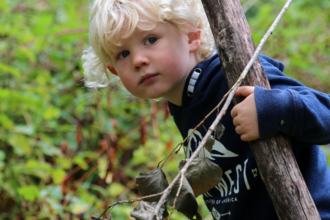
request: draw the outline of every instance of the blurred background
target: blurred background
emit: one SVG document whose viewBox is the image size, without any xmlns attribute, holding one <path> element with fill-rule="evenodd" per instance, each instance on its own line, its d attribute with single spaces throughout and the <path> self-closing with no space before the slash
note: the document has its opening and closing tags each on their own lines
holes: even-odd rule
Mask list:
<svg viewBox="0 0 330 220">
<path fill-rule="evenodd" d="M 162 100 L 149 101 L 133 99 L 127 92 L 112 85 L 97 92 L 88 90 L 84 87 L 81 63 L 82 52 L 88 45 L 88 1 L 74 0 L 69 1 L 63 0 L 52 1 L 48 0 L 0 0 L 0 219 L 11 220 L 91 219 L 92 214 L 98 216 L 111 204 L 119 200 L 133 199 L 139 197 L 135 185 L 135 178 L 138 174 L 155 168 L 160 160 L 166 157 L 182 139 L 169 114 L 166 101 Z M 286 63 L 285 73 L 290 77 L 297 79 L 306 85 L 326 93 L 330 93 L 330 0 L 294 1 L 278 26 L 264 47 L 262 53 Z M 269 27 L 284 4 L 284 0 L 242 0 L 256 45 Z M 138 203 L 118 205 L 111 211 L 112 219 L 130 219 L 129 214 Z M 180 152 L 169 160 L 164 168 L 169 181 L 174 178 L 178 171 L 177 167 L 184 154 Z M 198 199 L 203 219 L 212 219 L 200 197 Z M 327 155 L 330 163 L 330 146 L 322 146 Z M 179 213 L 175 213 L 172 219 L 186 219 Z"/>
</svg>

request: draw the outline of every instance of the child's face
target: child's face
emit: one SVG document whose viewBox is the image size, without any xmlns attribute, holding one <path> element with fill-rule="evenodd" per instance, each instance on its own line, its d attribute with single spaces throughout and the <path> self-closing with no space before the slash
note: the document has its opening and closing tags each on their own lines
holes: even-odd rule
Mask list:
<svg viewBox="0 0 330 220">
<path fill-rule="evenodd" d="M 182 94 L 186 79 L 193 67 L 198 63 L 196 57 L 195 52 L 198 48 L 200 44 L 200 39 L 189 39 L 188 35 L 180 31 L 177 27 L 170 23 L 160 23 L 160 21 L 152 31 L 143 31 L 136 29 L 131 37 L 122 41 L 122 46 L 116 48 L 114 53 L 111 54 L 111 67 L 108 69 L 119 76 L 123 84 L 128 91 L 135 96 L 141 98 L 152 99 L 162 97 L 177 105 L 181 105 Z M 198 36 L 198 34 L 193 36 Z"/>
</svg>

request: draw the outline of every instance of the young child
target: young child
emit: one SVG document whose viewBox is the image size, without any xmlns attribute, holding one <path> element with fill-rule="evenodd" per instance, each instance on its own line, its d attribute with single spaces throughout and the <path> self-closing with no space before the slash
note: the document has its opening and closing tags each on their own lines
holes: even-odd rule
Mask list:
<svg viewBox="0 0 330 220">
<path fill-rule="evenodd" d="M 91 9 L 89 36 L 91 47 L 83 53 L 85 81 L 88 87 L 106 87 L 112 75 L 118 76 L 125 88 L 136 97 L 150 99 L 164 97 L 169 103 L 170 111 L 183 137 L 186 137 L 195 126 L 217 105 L 229 88 L 226 83 L 207 23 L 205 15 L 198 0 L 185 1 L 181 0 L 95 0 Z M 246 96 L 245 100 L 236 106 L 230 105 L 231 114 L 226 114 L 221 121 L 226 129 L 220 140 L 216 140 L 211 153 L 206 151 L 202 154 L 220 166 L 225 173 L 218 185 L 203 195 L 206 204 L 215 220 L 236 219 L 270 220 L 278 219 L 267 191 L 260 177 L 256 163 L 247 141 L 268 137 L 280 132 L 290 136 L 295 155 L 301 171 L 322 219 L 330 219 L 330 171 L 324 154 L 317 144 L 325 144 L 330 142 L 330 96 L 306 87 L 300 83 L 287 77 L 282 72 L 285 66 L 280 62 L 260 54 L 259 58 L 273 89 L 269 90 L 259 87 L 242 87 L 237 90 L 236 95 Z M 204 124 L 205 128 L 200 128 L 194 132 L 185 147 L 188 158 L 196 148 L 216 116 L 215 112 Z"/>
</svg>

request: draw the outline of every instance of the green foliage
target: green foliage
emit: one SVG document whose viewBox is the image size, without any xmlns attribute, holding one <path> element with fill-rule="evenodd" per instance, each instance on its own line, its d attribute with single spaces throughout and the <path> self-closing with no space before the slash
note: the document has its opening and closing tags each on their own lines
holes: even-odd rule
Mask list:
<svg viewBox="0 0 330 220">
<path fill-rule="evenodd" d="M 296 79 L 308 86 L 330 94 L 330 61 L 330 19 L 329 15 L 330 5 L 330 1 L 325 0 L 307 1 L 293 1 L 291 5 L 279 24 L 265 45 L 261 53 L 277 59 L 285 63 L 286 67 L 285 72 L 288 76 Z M 279 1 L 263 1 L 255 3 L 247 14 L 252 34 L 257 45 L 274 20 L 276 15 L 287 1 L 281 0 Z"/>
<path fill-rule="evenodd" d="M 24 1 L 12 0 L 1 0 L 0 5 L 0 173 L 0 219 L 88 219 L 103 212 L 108 205 L 119 200 L 132 199 L 139 196 L 134 185 L 134 179 L 140 173 L 155 168 L 160 160 L 169 155 L 170 151 L 180 142 L 181 137 L 173 122 L 168 118 L 168 111 L 163 101 L 152 102 L 132 99 L 124 90 L 118 90 L 114 84 L 100 91 L 88 91 L 83 85 L 82 78 L 81 59 L 82 51 L 88 46 L 88 1 L 57 1 L 35 0 Z M 307 85 L 329 93 L 330 85 L 329 77 L 330 19 L 329 14 L 330 2 L 326 0 L 309 1 L 303 0 L 293 4 L 265 46 L 263 53 L 281 60 L 287 65 L 286 74 L 298 79 Z M 281 1 L 258 1 L 246 12 L 255 41 L 257 44 L 285 2 Z M 117 205 L 111 212 L 114 219 L 129 219 L 129 214 L 137 204 Z M 170 181 L 177 173 L 177 167 L 184 154 L 180 152 L 163 167 Z M 209 215 L 204 206 L 200 212 L 204 218 Z M 172 219 L 184 219 L 180 213 L 175 213 Z M 203 207 L 201 198 L 198 198 L 199 206 Z"/>
<path fill-rule="evenodd" d="M 120 199 L 137 197 L 136 193 L 128 191 L 139 172 L 157 166 L 157 161 L 169 154 L 164 145 L 179 142 L 179 136 L 175 137 L 171 134 L 166 134 L 165 130 L 177 131 L 172 122 L 164 119 L 164 114 L 169 114 L 162 100 L 154 104 L 153 111 L 158 111 L 154 118 L 163 124 L 161 128 L 156 127 L 152 133 L 151 104 L 144 101 L 127 102 L 127 93 L 122 91 L 112 92 L 101 91 L 97 92 L 89 91 L 82 84 L 81 57 L 83 49 L 87 46 L 88 14 L 88 2 L 74 1 L 35 1 L 22 2 L 18 1 L 1 1 L 0 6 L 0 73 L 0 170 L 0 192 L 2 200 L 0 204 L 0 219 L 28 218 L 34 216 L 41 219 L 68 219 L 72 214 L 74 219 L 90 218 L 94 214 L 100 214 L 108 204 Z M 121 219 L 127 219 L 130 211 L 126 211 L 131 205 L 117 206 L 113 213 Z M 144 142 L 146 152 L 134 151 L 139 148 L 143 149 L 140 139 Z M 127 165 L 130 160 L 135 161 L 133 166 Z M 147 122 L 142 126 L 142 118 Z M 116 91 L 113 85 L 110 90 Z M 144 137 L 140 136 L 143 129 Z"/>
</svg>

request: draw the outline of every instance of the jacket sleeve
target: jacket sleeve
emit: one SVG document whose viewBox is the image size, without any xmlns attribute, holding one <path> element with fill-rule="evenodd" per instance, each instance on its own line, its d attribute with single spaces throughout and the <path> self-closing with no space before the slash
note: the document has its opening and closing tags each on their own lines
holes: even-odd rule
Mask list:
<svg viewBox="0 0 330 220">
<path fill-rule="evenodd" d="M 283 73 L 284 67 L 283 63 L 264 56 L 260 54 L 260 60 L 265 71 L 271 86 L 271 90 L 256 86 L 255 91 L 255 98 L 257 110 L 260 137 L 262 138 L 272 136 L 279 132 L 281 132 L 290 136 L 299 141 L 312 144 L 325 144 L 330 143 L 330 96 L 326 94 L 307 87 L 295 80 L 285 76 Z"/>
</svg>

